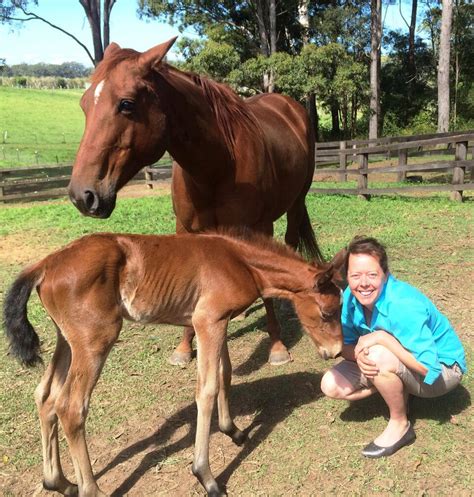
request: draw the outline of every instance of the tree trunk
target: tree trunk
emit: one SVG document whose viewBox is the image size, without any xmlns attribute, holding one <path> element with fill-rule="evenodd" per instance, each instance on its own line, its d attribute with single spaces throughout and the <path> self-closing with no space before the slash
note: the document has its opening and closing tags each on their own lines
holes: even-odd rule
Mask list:
<svg viewBox="0 0 474 497">
<path fill-rule="evenodd" d="M 101 9 L 100 0 L 79 0 L 85 12 L 90 25 L 93 40 L 94 54 L 94 62 L 96 66 L 102 59 L 104 51 L 101 32 Z"/>
<path fill-rule="evenodd" d="M 116 0 L 104 0 L 103 13 L 103 51 L 107 48 L 110 43 L 110 18 L 111 12 Z"/>
<path fill-rule="evenodd" d="M 276 5 L 275 0 L 269 0 L 269 15 L 270 37 L 270 56 L 277 52 L 277 40 L 276 17 Z M 274 92 L 275 80 L 275 76 L 273 70 L 270 70 L 269 74 L 268 89 L 267 91 L 270 93 Z"/>
<path fill-rule="evenodd" d="M 417 7 L 417 0 L 412 0 L 412 6 L 411 19 L 409 29 L 409 41 L 408 58 L 408 62 L 410 73 L 410 79 L 414 78 L 416 73 L 415 60 L 415 33 L 416 29 Z"/>
<path fill-rule="evenodd" d="M 449 80 L 450 58 L 450 44 L 453 4 L 453 0 L 442 0 L 442 9 L 441 28 L 439 48 L 438 69 L 438 133 L 448 132 L 449 127 L 450 95 Z"/>
<path fill-rule="evenodd" d="M 381 25 L 382 4 L 382 0 L 371 0 L 371 51 L 370 56 L 371 60 L 370 69 L 370 107 L 369 130 L 369 139 L 378 138 L 379 134 L 380 118 L 380 71 L 381 49 L 382 23 Z"/>
<path fill-rule="evenodd" d="M 305 47 L 309 42 L 309 21 L 308 6 L 309 0 L 300 0 L 298 4 L 298 18 L 302 31 L 302 42 Z M 310 125 L 314 131 L 316 141 L 319 141 L 319 120 L 316 103 L 316 97 L 315 93 L 309 93 L 306 97 L 306 107 L 310 121 Z"/>
</svg>

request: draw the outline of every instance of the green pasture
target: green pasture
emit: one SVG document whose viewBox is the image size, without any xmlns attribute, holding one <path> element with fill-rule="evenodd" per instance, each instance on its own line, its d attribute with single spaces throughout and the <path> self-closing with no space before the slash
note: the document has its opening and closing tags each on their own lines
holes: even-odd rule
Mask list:
<svg viewBox="0 0 474 497">
<path fill-rule="evenodd" d="M 27 165 L 65 163 L 72 163 L 74 159 L 83 131 L 84 119 L 79 103 L 83 90 L 42 90 L 15 88 L 11 88 L 0 86 L 0 167 L 18 167 Z"/>
<path fill-rule="evenodd" d="M 424 290 L 450 319 L 465 344 L 470 370 L 460 387 L 442 399 L 413 401 L 411 414 L 418 436 L 416 443 L 387 460 L 366 460 L 359 455 L 361 448 L 385 428 L 385 405 L 378 396 L 352 405 L 323 398 L 319 386 L 321 375 L 330 364 L 321 360 L 295 320 L 282 318 L 283 335 L 295 361 L 277 369 L 266 364 L 268 339 L 264 330 L 265 318 L 261 304 L 255 303 L 245 320 L 230 323 L 229 345 L 234 371 L 231 405 L 239 427 L 252 427 L 250 440 L 240 449 L 216 432 L 211 439 L 211 465 L 219 481 L 226 483 L 229 495 L 249 496 L 318 495 L 415 495 L 420 496 L 469 495 L 474 487 L 472 468 L 474 461 L 470 442 L 474 428 L 471 402 L 473 357 L 472 272 L 474 251 L 472 246 L 473 202 L 455 203 L 444 197 L 417 198 L 385 197 L 364 201 L 354 197 L 309 195 L 307 202 L 312 223 L 324 253 L 329 258 L 356 234 L 369 234 L 380 238 L 388 247 L 393 274 Z M 195 363 L 180 371 L 167 364 L 167 359 L 182 334 L 179 327 L 127 324 L 112 352 L 92 399 L 88 427 L 91 457 L 101 485 L 113 495 L 204 495 L 190 474 L 195 417 L 194 398 Z M 0 207 L 0 301 L 20 268 L 83 234 L 100 231 L 171 233 L 174 229 L 170 195 L 142 198 L 120 198 L 110 220 L 83 218 L 67 200 Z M 0 478 L 5 496 L 32 495 L 41 481 L 41 454 L 39 430 L 32 394 L 43 368 L 24 370 L 8 356 L 4 336 L 0 334 Z M 45 363 L 51 355 L 55 341 L 53 326 L 34 296 L 29 307 L 30 319 L 40 335 Z M 62 439 L 65 471 L 74 478 Z M 281 219 L 276 226 L 277 238 L 284 235 L 284 223 Z"/>
</svg>

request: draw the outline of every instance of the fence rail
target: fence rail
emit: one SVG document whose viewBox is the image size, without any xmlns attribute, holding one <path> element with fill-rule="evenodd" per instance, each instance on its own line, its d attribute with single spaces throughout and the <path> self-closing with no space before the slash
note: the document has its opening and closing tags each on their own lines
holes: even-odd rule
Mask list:
<svg viewBox="0 0 474 497">
<path fill-rule="evenodd" d="M 453 200 L 462 201 L 463 192 L 473 190 L 474 186 L 472 180 L 474 137 L 474 131 L 463 133 L 458 132 L 442 134 L 405 137 L 389 137 L 376 140 L 356 140 L 320 143 L 316 144 L 314 181 L 319 182 L 322 176 L 336 176 L 342 187 L 332 188 L 315 187 L 310 190 L 316 193 L 333 194 L 358 195 L 364 198 L 374 195 L 420 191 L 449 191 Z M 60 164 L 19 168 L 0 168 L 0 202 L 51 198 L 65 196 L 72 169 L 72 164 Z M 436 172 L 445 172 L 452 173 L 451 184 L 414 184 L 409 182 L 405 185 L 382 188 L 369 187 L 369 176 L 376 174 L 395 174 L 398 181 L 410 180 L 406 173 L 419 173 Z M 137 174 L 131 183 L 145 184 L 151 189 L 157 182 L 168 181 L 171 177 L 171 159 L 167 157 L 155 165 L 145 168 Z M 388 158 L 397 159 L 397 164 L 387 166 L 369 165 L 375 160 Z M 342 184 L 349 176 L 357 178 L 357 188 L 345 188 Z M 413 162 L 409 164 L 409 159 L 428 157 L 428 162 Z M 454 156 L 454 160 L 438 160 L 437 155 Z"/>
<path fill-rule="evenodd" d="M 315 155 L 316 167 L 314 177 L 316 181 L 322 176 L 335 175 L 340 182 L 346 182 L 349 175 L 355 175 L 357 180 L 357 188 L 311 188 L 311 192 L 330 194 L 354 194 L 367 198 L 372 194 L 401 193 L 415 191 L 449 191 L 453 200 L 462 201 L 464 191 L 474 190 L 472 180 L 474 132 L 470 131 L 463 133 L 449 133 L 433 135 L 424 135 L 413 137 L 400 137 L 384 138 L 377 140 L 345 141 L 317 144 Z M 378 173 L 396 173 L 398 182 L 407 180 L 407 172 L 452 172 L 451 184 L 437 185 L 413 185 L 378 188 L 369 188 L 368 182 L 369 176 Z M 379 160 L 381 156 L 385 158 L 398 157 L 397 165 L 369 167 L 370 160 Z M 431 160 L 432 155 L 454 155 L 454 160 Z M 417 158 L 427 156 L 429 161 L 408 164 L 409 159 Z M 349 163 L 356 164 L 356 167 L 351 169 Z M 465 182 L 469 175 L 471 181 Z M 472 159 L 467 159 L 469 153 Z M 324 167 L 332 164 L 334 167 Z"/>
</svg>

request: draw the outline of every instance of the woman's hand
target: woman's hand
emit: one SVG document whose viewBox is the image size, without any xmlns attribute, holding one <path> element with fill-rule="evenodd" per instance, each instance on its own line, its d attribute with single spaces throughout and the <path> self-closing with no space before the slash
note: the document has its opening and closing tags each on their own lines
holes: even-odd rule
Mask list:
<svg viewBox="0 0 474 497">
<path fill-rule="evenodd" d="M 355 347 L 354 353 L 355 353 L 356 358 L 363 349 L 368 349 L 373 346 L 378 344 L 383 346 L 383 334 L 386 333 L 382 330 L 378 330 L 360 337 Z"/>
<path fill-rule="evenodd" d="M 368 378 L 372 378 L 376 376 L 379 372 L 379 370 L 375 363 L 368 358 L 369 350 L 368 348 L 362 348 L 356 355 L 356 361 L 359 368 L 364 375 Z"/>
</svg>

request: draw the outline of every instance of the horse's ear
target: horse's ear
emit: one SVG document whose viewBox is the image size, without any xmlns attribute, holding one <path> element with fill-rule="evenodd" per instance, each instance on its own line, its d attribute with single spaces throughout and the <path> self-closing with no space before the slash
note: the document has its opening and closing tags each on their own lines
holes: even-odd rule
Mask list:
<svg viewBox="0 0 474 497">
<path fill-rule="evenodd" d="M 149 72 L 149 71 L 157 68 L 157 67 L 170 49 L 178 37 L 176 36 L 165 42 L 154 47 L 153 47 L 140 55 L 138 61 L 139 66 L 143 69 L 144 72 Z"/>
<path fill-rule="evenodd" d="M 332 263 L 327 263 L 322 267 L 320 272 L 317 273 L 315 280 L 314 289 L 319 292 L 323 291 L 332 282 L 334 274 L 334 268 Z"/>
<path fill-rule="evenodd" d="M 347 251 L 345 247 L 336 253 L 331 262 L 331 265 L 334 267 L 333 282 L 343 290 L 347 285 L 346 269 L 346 265 Z"/>
<path fill-rule="evenodd" d="M 104 52 L 104 56 L 103 57 L 104 59 L 110 56 L 114 53 L 121 49 L 121 48 L 117 43 L 113 42 L 106 47 L 106 48 Z"/>
</svg>

